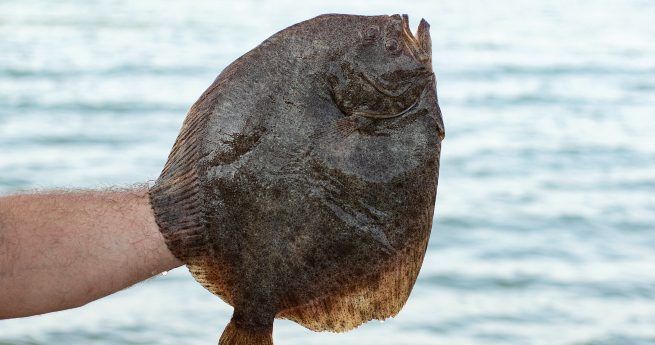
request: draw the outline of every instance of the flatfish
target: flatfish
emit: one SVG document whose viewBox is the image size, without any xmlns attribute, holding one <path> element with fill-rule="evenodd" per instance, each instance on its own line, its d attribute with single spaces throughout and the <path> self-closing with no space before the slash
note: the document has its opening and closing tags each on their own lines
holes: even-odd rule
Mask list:
<svg viewBox="0 0 655 345">
<path fill-rule="evenodd" d="M 314 331 L 347 331 L 367 321 L 395 316 L 406 302 L 421 267 L 431 229 L 437 188 L 441 143 L 444 137 L 444 127 L 437 99 L 428 22 L 422 20 L 415 35 L 410 32 L 407 15 L 366 16 L 327 14 L 297 24 L 278 32 L 225 68 L 189 111 L 163 170 L 149 193 L 157 222 L 171 252 L 185 264 L 199 283 L 234 307 L 234 314 L 219 340 L 220 345 L 249 344 L 271 344 L 274 318 L 290 319 Z"/>
</svg>

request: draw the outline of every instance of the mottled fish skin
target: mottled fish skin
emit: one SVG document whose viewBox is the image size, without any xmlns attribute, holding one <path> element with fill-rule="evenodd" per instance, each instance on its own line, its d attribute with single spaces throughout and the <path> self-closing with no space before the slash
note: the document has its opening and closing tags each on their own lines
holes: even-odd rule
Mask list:
<svg viewBox="0 0 655 345">
<path fill-rule="evenodd" d="M 313 330 L 346 331 L 372 319 L 383 319 L 398 314 L 408 297 L 422 263 L 430 233 L 437 187 L 441 142 L 445 135 L 431 63 L 429 25 L 423 19 L 415 36 L 409 30 L 407 16 L 363 16 L 332 14 L 317 17 L 282 30 L 228 66 L 190 109 L 167 163 L 150 193 L 156 220 L 171 252 L 187 265 L 197 281 L 234 307 L 234 314 L 218 343 L 225 345 L 246 344 L 270 344 L 274 318 L 289 318 Z"/>
</svg>

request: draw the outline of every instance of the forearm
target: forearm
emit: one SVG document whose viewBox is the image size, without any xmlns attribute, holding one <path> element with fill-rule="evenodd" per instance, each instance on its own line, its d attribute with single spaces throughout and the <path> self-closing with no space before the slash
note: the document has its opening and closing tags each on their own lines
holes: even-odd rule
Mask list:
<svg viewBox="0 0 655 345">
<path fill-rule="evenodd" d="M 26 316 L 76 307 L 125 288 L 159 273 L 182 265 L 168 250 L 154 220 L 146 188 L 127 191 L 87 192 L 55 192 L 51 193 L 0 197 L 0 319 Z"/>
</svg>

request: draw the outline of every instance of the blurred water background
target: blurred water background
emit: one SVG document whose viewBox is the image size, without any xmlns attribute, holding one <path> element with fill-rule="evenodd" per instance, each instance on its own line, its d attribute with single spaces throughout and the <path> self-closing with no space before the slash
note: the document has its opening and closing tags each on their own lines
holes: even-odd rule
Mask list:
<svg viewBox="0 0 655 345">
<path fill-rule="evenodd" d="M 292 1 L 96 1 L 0 0 L 0 193 L 39 188 L 66 187 L 106 187 L 156 179 L 188 108 L 226 65 L 275 32 L 291 24 L 327 12 L 367 14 L 409 13 L 414 29 L 422 16 L 432 24 L 434 65 L 438 78 L 438 90 L 447 130 L 433 233 L 425 262 L 412 296 L 400 316 L 383 323 L 371 322 L 347 334 L 313 333 L 289 321 L 276 321 L 274 338 L 278 344 L 577 344 L 582 345 L 655 344 L 655 2 L 631 0 L 478 1 L 466 0 L 360 2 L 352 0 Z M 231 314 L 231 308 L 202 288 L 181 268 L 75 310 L 0 322 L 0 344 L 214 344 Z"/>
</svg>

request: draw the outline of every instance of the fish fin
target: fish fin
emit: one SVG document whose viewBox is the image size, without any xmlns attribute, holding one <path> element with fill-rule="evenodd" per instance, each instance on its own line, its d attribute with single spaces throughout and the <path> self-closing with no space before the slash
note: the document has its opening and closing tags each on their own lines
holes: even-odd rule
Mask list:
<svg viewBox="0 0 655 345">
<path fill-rule="evenodd" d="M 194 105 L 185 119 L 177 139 L 169 155 L 167 162 L 155 184 L 149 190 L 149 195 L 156 222 L 168 248 L 174 256 L 186 264 L 190 259 L 204 256 L 206 252 L 205 237 L 204 203 L 202 199 L 202 189 L 199 182 L 199 175 L 196 162 L 203 157 L 201 146 L 203 134 L 208 118 L 207 112 Z"/>
<path fill-rule="evenodd" d="M 207 257 L 200 258 L 194 258 L 187 263 L 187 267 L 190 272 L 197 282 L 212 293 L 220 298 L 225 302 L 234 307 L 234 297 L 229 288 L 229 287 L 235 283 L 229 280 L 230 275 L 226 264 L 219 264 L 214 259 Z"/>
<path fill-rule="evenodd" d="M 302 305 L 286 309 L 279 313 L 277 317 L 291 320 L 313 331 L 345 332 L 373 319 L 382 320 L 397 315 L 407 300 L 417 278 L 424 256 L 427 245 L 428 235 L 424 238 L 414 241 L 398 251 L 385 266 L 384 270 L 352 286 L 337 293 L 318 298 Z"/>
<path fill-rule="evenodd" d="M 264 329 L 252 329 L 239 327 L 232 319 L 223 332 L 219 341 L 219 345 L 273 345 L 272 334 L 272 326 Z"/>
<path fill-rule="evenodd" d="M 351 133 L 358 129 L 358 124 L 354 119 L 348 118 L 343 118 L 337 121 L 336 122 L 336 129 L 345 136 L 346 136 Z"/>
<path fill-rule="evenodd" d="M 362 120 L 356 117 L 345 117 L 338 120 L 332 125 L 327 126 L 322 130 L 319 131 L 315 136 L 316 139 L 323 139 L 333 143 L 338 143 L 349 137 L 353 133 L 360 129 L 364 125 Z"/>
</svg>

